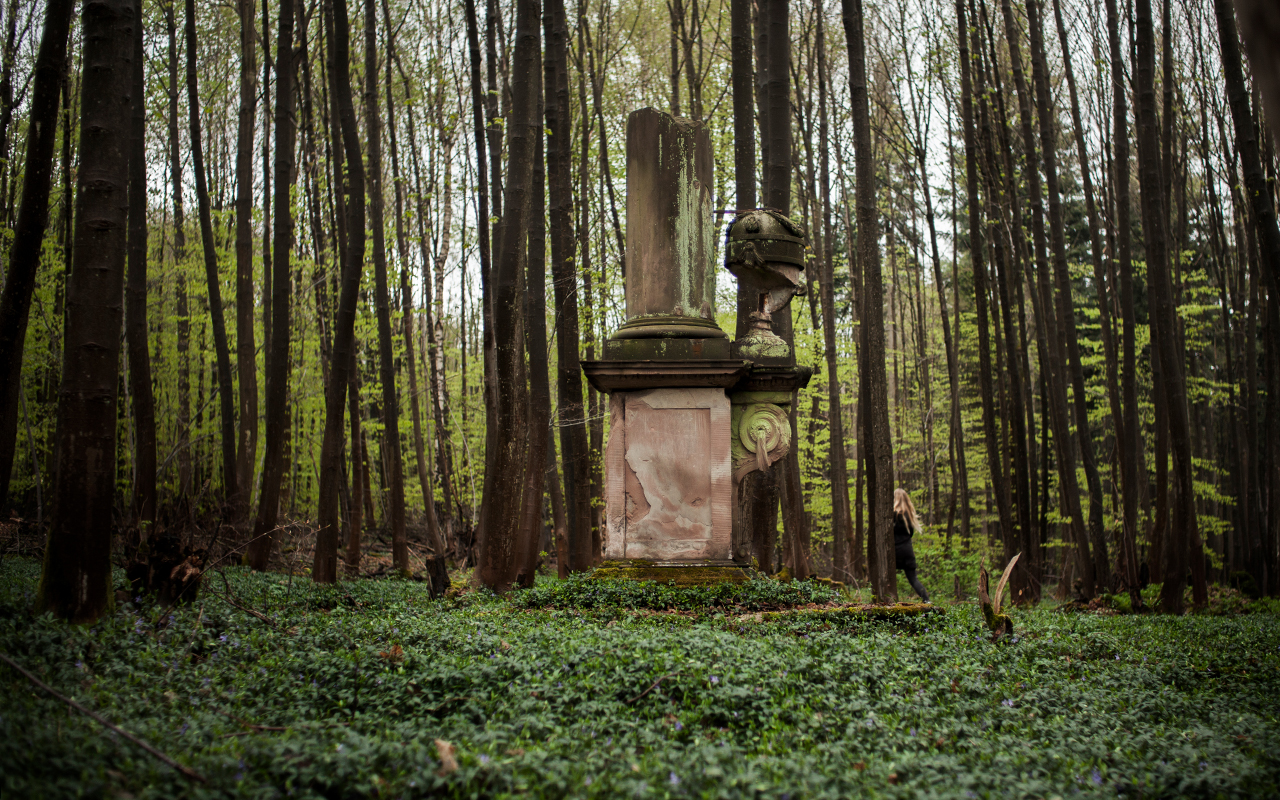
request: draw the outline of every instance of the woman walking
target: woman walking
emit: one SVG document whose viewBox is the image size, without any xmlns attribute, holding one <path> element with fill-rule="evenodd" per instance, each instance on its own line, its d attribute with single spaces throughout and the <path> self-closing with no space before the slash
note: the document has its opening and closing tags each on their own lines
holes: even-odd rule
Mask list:
<svg viewBox="0 0 1280 800">
<path fill-rule="evenodd" d="M 894 497 L 894 529 L 896 568 L 905 572 L 907 578 L 913 589 L 925 602 L 929 602 L 928 593 L 918 579 L 916 571 L 917 567 L 912 544 L 912 537 L 919 527 L 913 503 L 905 490 L 897 488 Z"/>
</svg>

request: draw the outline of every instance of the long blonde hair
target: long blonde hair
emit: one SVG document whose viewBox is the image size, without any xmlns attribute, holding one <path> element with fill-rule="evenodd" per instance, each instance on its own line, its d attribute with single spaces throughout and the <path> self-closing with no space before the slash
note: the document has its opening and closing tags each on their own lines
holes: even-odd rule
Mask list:
<svg viewBox="0 0 1280 800">
<path fill-rule="evenodd" d="M 894 505 L 893 509 L 895 513 L 904 517 L 910 531 L 918 531 L 921 529 L 917 519 L 914 506 L 908 494 L 904 489 L 897 488 L 894 494 Z"/>
</svg>

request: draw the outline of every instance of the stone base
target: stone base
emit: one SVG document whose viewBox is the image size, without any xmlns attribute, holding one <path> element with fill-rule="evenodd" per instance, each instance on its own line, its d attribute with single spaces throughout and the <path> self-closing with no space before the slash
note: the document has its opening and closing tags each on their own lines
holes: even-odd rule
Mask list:
<svg viewBox="0 0 1280 800">
<path fill-rule="evenodd" d="M 604 561 L 591 576 L 591 580 L 622 580 L 653 581 L 663 583 L 673 583 L 678 586 L 712 585 L 722 583 L 741 583 L 751 579 L 747 569 L 732 562 L 661 562 L 639 559 Z"/>
</svg>

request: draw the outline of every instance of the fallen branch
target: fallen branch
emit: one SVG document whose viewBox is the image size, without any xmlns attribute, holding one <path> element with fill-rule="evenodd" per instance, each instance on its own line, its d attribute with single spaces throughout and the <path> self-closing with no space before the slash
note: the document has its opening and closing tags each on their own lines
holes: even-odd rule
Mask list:
<svg viewBox="0 0 1280 800">
<path fill-rule="evenodd" d="M 88 716 L 107 728 L 137 745 L 158 759 L 190 779 L 207 784 L 207 779 L 192 769 L 177 762 L 148 743 L 113 724 L 101 716 L 58 692 L 40 680 L 4 654 L 0 654 L 0 659 L 16 670 L 37 686 L 78 711 Z"/>
<path fill-rule="evenodd" d="M 679 674 L 677 671 L 663 676 L 659 678 L 642 693 L 628 701 L 626 704 L 630 705 L 637 702 L 658 687 L 662 682 Z"/>
<path fill-rule="evenodd" d="M 236 608 L 266 623 L 279 632 L 284 632 L 273 620 L 260 612 L 254 609 L 244 606 L 237 602 L 228 594 L 221 593 L 209 586 L 205 586 L 206 591 L 221 599 Z"/>
</svg>

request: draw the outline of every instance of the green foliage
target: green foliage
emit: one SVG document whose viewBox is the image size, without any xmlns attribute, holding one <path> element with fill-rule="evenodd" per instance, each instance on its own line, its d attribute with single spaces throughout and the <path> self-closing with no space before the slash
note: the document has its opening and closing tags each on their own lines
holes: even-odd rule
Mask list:
<svg viewBox="0 0 1280 800">
<path fill-rule="evenodd" d="M 564 581 L 549 582 L 514 594 L 510 602 L 518 608 L 597 609 L 625 608 L 690 611 L 712 609 L 742 612 L 769 610 L 813 603 L 825 603 L 839 600 L 839 592 L 822 582 L 795 581 L 785 582 L 760 577 L 741 583 L 725 583 L 703 586 L 679 586 L 651 581 L 596 581 L 582 575 L 575 575 Z"/>
<path fill-rule="evenodd" d="M 71 627 L 29 611 L 39 565 L 29 560 L 0 561 L 0 649 L 58 689 L 208 777 L 209 785 L 195 785 L 0 666 L 0 793 L 7 797 L 123 796 L 146 797 L 890 797 L 1257 797 L 1271 794 L 1280 779 L 1280 620 L 1272 613 L 1219 617 L 1099 616 L 1013 609 L 1018 634 L 994 645 L 972 604 L 903 622 L 843 624 L 810 619 L 749 622 L 729 617 L 599 612 L 530 607 L 532 597 L 589 600 L 591 587 L 579 579 L 517 595 L 513 602 L 480 592 L 459 600 L 429 600 L 421 583 L 359 580 L 331 588 L 231 568 L 226 583 L 241 604 L 266 614 L 275 628 L 209 595 L 191 606 L 163 610 L 146 601 L 126 602 L 92 628 Z M 760 604 L 817 587 L 750 582 L 734 589 Z M 443 771 L 436 739 L 453 744 L 457 769 Z"/>
</svg>

